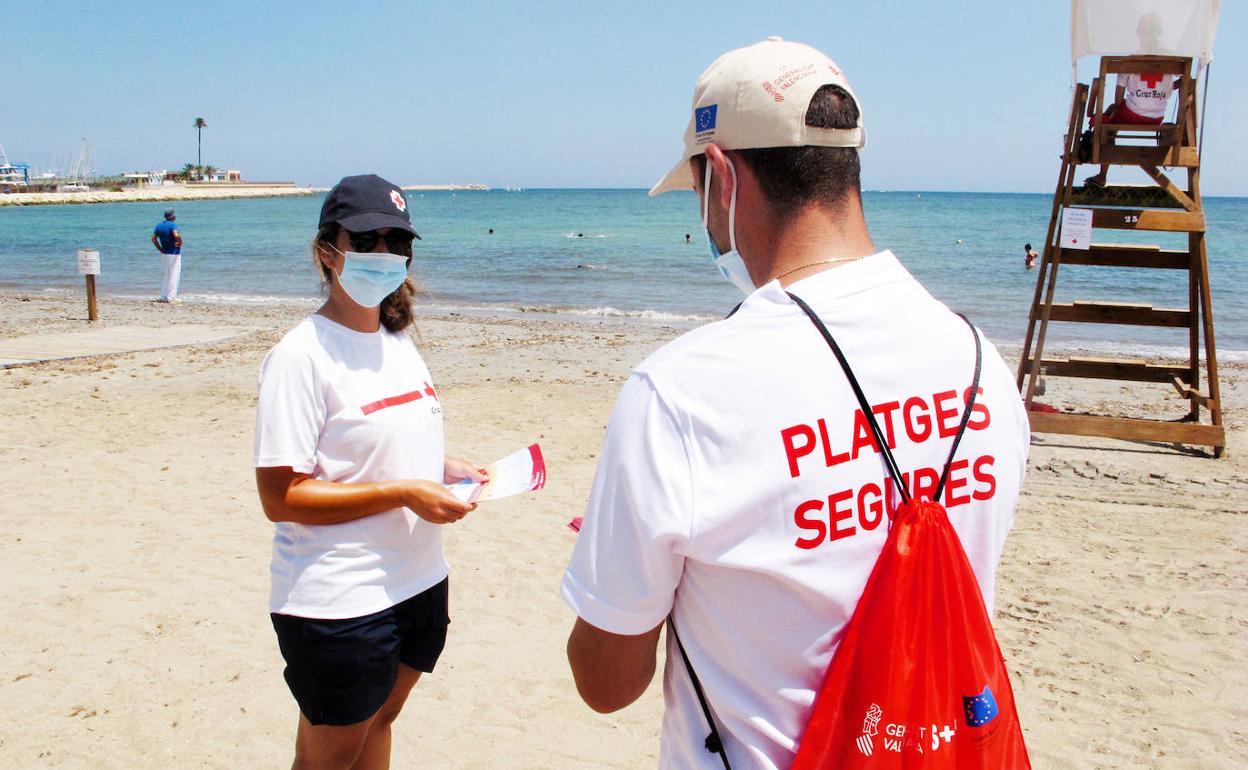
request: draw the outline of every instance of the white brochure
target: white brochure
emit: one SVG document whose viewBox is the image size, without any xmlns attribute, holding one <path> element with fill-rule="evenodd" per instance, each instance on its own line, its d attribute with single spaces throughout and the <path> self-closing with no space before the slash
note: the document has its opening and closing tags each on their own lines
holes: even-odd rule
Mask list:
<svg viewBox="0 0 1248 770">
<path fill-rule="evenodd" d="M 497 461 L 486 468 L 489 480 L 481 483 L 468 479 L 450 485 L 449 489 L 460 500 L 471 503 L 498 499 L 543 488 L 547 479 L 544 460 L 539 444 L 534 443 Z"/>
</svg>

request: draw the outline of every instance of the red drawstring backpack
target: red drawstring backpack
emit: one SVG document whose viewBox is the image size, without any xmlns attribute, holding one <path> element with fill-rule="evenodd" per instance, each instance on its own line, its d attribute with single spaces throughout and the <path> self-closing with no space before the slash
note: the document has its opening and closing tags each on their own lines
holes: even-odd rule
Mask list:
<svg viewBox="0 0 1248 770">
<path fill-rule="evenodd" d="M 849 380 L 901 498 L 884 545 L 817 694 L 791 770 L 1029 770 L 1030 765 L 1008 675 L 976 577 L 942 504 L 910 497 L 871 408 L 840 349 L 820 319 L 804 301 L 790 294 L 823 335 Z M 976 347 L 975 373 L 968 402 L 933 499 L 939 500 L 958 445 L 965 430 L 977 392 L 982 358 L 978 333 L 971 327 Z M 695 673 L 688 667 L 712 731 L 706 745 L 730 767 Z"/>
<path fill-rule="evenodd" d="M 976 366 L 968 403 L 932 501 L 910 497 L 870 406 L 838 346 L 821 321 L 801 299 L 793 297 L 828 342 L 850 381 L 902 499 L 881 552 L 821 686 L 792 770 L 846 770 L 854 768 L 895 768 L 1011 770 L 1030 767 L 1007 670 L 971 564 L 939 500 L 978 391 L 981 357 L 978 333 L 971 327 L 976 346 Z"/>
</svg>

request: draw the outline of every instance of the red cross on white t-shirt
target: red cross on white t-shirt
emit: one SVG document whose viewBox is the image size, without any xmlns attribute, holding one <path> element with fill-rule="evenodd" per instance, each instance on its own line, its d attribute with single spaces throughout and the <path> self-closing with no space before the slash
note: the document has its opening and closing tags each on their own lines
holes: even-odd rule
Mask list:
<svg viewBox="0 0 1248 770">
<path fill-rule="evenodd" d="M 1140 75 L 1140 80 L 1150 88 L 1155 88 L 1164 76 L 1160 73 L 1144 73 Z"/>
</svg>

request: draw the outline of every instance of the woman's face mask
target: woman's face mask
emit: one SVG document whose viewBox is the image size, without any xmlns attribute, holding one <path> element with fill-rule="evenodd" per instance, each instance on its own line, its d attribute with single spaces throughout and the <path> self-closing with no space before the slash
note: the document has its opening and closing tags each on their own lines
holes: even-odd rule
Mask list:
<svg viewBox="0 0 1248 770">
<path fill-rule="evenodd" d="M 703 226 L 707 231 L 710 253 L 721 274 L 731 282 L 746 296 L 754 292 L 756 288 L 745 264 L 736 247 L 735 234 L 735 213 L 737 190 L 737 182 L 735 167 L 730 159 L 725 158 L 733 178 L 733 186 L 730 201 L 728 225 L 729 231 L 730 251 L 721 254 L 709 231 L 708 216 L 710 196 L 711 162 L 706 159 L 701 213 Z"/>
<path fill-rule="evenodd" d="M 384 299 L 400 287 L 408 275 L 406 256 L 381 253 L 344 252 L 332 246 L 330 247 L 344 256 L 343 268 L 336 274 L 339 284 L 350 299 L 362 307 L 371 308 L 379 306 Z"/>
</svg>

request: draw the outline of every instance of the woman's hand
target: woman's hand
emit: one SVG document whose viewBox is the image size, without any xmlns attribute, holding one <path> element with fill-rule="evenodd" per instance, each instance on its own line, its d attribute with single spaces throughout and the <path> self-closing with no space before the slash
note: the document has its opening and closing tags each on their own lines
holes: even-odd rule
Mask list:
<svg viewBox="0 0 1248 770">
<path fill-rule="evenodd" d="M 477 464 L 467 460 L 447 456 L 444 463 L 444 483 L 453 484 L 463 480 L 469 479 L 476 482 L 483 483 L 489 481 L 488 474 L 484 468 L 480 468 Z"/>
<path fill-rule="evenodd" d="M 436 481 L 411 479 L 370 482 L 340 483 L 311 478 L 308 474 L 294 472 L 291 467 L 263 467 L 256 470 L 258 490 L 266 515 L 273 522 L 294 522 L 307 525 L 337 524 L 392 510 L 399 507 L 408 507 L 419 516 L 433 523 L 442 524 L 456 521 L 475 509 L 476 505 L 462 502 Z"/>
<path fill-rule="evenodd" d="M 425 520 L 435 524 L 443 524 L 455 522 L 463 518 L 478 507 L 475 503 L 466 503 L 459 500 L 443 486 L 434 482 L 422 480 L 404 481 L 402 493 L 404 505 Z"/>
</svg>

